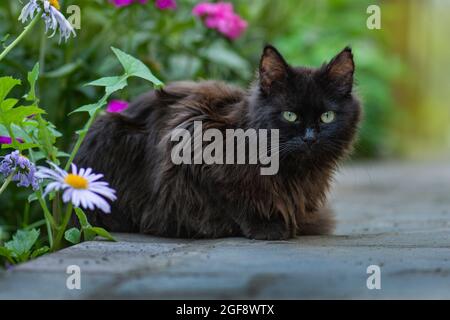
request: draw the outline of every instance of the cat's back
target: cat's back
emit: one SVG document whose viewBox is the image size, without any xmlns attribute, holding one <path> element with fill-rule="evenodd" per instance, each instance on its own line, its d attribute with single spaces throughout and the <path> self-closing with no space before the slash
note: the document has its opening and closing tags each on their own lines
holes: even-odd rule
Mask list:
<svg viewBox="0 0 450 320">
<path fill-rule="evenodd" d="M 244 100 L 246 93 L 244 89 L 222 82 L 209 80 L 196 82 L 192 81 L 182 81 L 170 83 L 161 89 L 149 91 L 133 101 L 128 109 L 120 113 L 106 113 L 99 117 L 91 127 L 76 159 L 77 163 L 96 168 L 101 169 L 99 163 L 109 163 L 117 159 L 118 155 L 122 158 L 124 154 L 143 154 L 150 144 L 155 146 L 166 140 L 167 134 L 184 123 L 187 127 L 195 121 L 214 122 L 219 126 L 228 125 L 238 118 L 239 109 L 236 105 Z M 99 161 L 99 154 L 104 155 L 108 161 Z"/>
<path fill-rule="evenodd" d="M 135 123 L 145 124 L 147 126 L 156 126 L 158 130 L 168 129 L 179 124 L 180 121 L 185 121 L 191 118 L 203 118 L 203 120 L 223 118 L 224 121 L 235 108 L 236 110 L 236 105 L 244 101 L 246 95 L 246 91 L 239 87 L 220 81 L 209 80 L 200 82 L 188 81 L 180 81 L 167 84 L 164 88 L 150 91 L 142 95 L 133 101 L 128 109 L 121 114 L 121 116 Z"/>
<path fill-rule="evenodd" d="M 174 82 L 169 84 L 158 92 L 161 99 L 173 99 L 177 101 L 182 99 L 191 100 L 198 100 L 198 102 L 208 102 L 212 103 L 237 101 L 242 99 L 245 95 L 245 91 L 239 87 L 220 81 L 208 80 L 206 81 L 201 81 L 197 82 L 191 81 L 184 81 Z"/>
</svg>

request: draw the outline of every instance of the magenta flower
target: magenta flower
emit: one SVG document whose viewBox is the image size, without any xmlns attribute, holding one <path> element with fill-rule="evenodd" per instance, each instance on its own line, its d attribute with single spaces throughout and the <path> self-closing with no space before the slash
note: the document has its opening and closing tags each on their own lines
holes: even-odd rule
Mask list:
<svg viewBox="0 0 450 320">
<path fill-rule="evenodd" d="M 177 4 L 175 0 L 156 0 L 155 3 L 155 5 L 158 9 L 163 10 L 173 10 L 177 8 Z"/>
<path fill-rule="evenodd" d="M 113 100 L 109 102 L 107 108 L 107 112 L 112 113 L 119 113 L 125 110 L 129 107 L 129 103 L 127 101 L 119 100 Z"/>
<path fill-rule="evenodd" d="M 155 0 L 155 5 L 158 9 L 163 10 L 171 10 L 176 9 L 177 5 L 176 0 Z M 123 7 L 128 6 L 134 3 L 147 4 L 149 0 L 111 0 L 109 1 L 117 7 Z"/>
<path fill-rule="evenodd" d="M 12 139 L 10 137 L 6 136 L 0 136 L 0 145 L 8 145 L 12 144 Z M 24 140 L 20 138 L 16 138 L 16 140 L 20 143 L 24 143 Z"/>
<path fill-rule="evenodd" d="M 147 0 L 111 0 L 109 1 L 117 7 L 121 7 L 128 6 L 134 3 L 146 4 L 149 1 Z"/>
<path fill-rule="evenodd" d="M 195 16 L 204 18 L 204 23 L 207 28 L 214 29 L 221 33 L 232 40 L 236 39 L 241 36 L 248 26 L 247 22 L 234 12 L 232 3 L 226 2 L 211 3 L 203 2 L 198 4 L 194 7 L 192 12 Z"/>
</svg>

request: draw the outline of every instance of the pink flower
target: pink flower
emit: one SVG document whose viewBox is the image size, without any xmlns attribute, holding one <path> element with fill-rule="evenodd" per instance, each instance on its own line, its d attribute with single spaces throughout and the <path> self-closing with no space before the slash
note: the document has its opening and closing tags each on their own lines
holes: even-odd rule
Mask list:
<svg viewBox="0 0 450 320">
<path fill-rule="evenodd" d="M 145 4 L 149 1 L 147 0 L 111 0 L 109 1 L 117 7 L 121 7 L 128 6 L 136 2 L 141 4 Z"/>
<path fill-rule="evenodd" d="M 176 0 L 155 0 L 155 5 L 158 9 L 163 10 L 169 10 L 176 9 L 177 5 Z M 149 0 L 111 0 L 109 1 L 117 7 L 123 7 L 128 6 L 134 3 L 147 4 Z"/>
<path fill-rule="evenodd" d="M 0 145 L 8 145 L 12 144 L 12 139 L 10 137 L 6 136 L 0 136 Z M 16 138 L 16 140 L 20 143 L 24 143 L 24 140 L 20 138 Z"/>
<path fill-rule="evenodd" d="M 125 110 L 129 107 L 129 103 L 127 101 L 119 100 L 113 100 L 109 102 L 109 103 L 106 110 L 110 113 L 119 113 Z"/>
<path fill-rule="evenodd" d="M 163 10 L 173 10 L 177 8 L 177 4 L 175 0 L 156 0 L 155 3 L 155 5 L 158 9 Z"/>
<path fill-rule="evenodd" d="M 246 29 L 248 25 L 247 22 L 234 12 L 232 3 L 226 2 L 211 3 L 203 2 L 196 5 L 192 10 L 193 15 L 200 17 L 204 17 L 204 23 L 207 28 L 214 29 L 218 31 L 227 37 L 232 40 L 237 39 Z"/>
</svg>

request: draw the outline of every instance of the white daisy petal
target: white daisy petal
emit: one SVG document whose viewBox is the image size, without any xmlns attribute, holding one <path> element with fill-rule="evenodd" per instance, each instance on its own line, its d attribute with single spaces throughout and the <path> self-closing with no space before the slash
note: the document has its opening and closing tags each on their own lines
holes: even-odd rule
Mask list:
<svg viewBox="0 0 450 320">
<path fill-rule="evenodd" d="M 48 179 L 60 182 L 60 183 L 64 183 L 64 178 L 59 175 L 58 173 L 46 168 L 40 167 L 39 167 L 37 172 L 36 175 L 39 179 Z"/>
<path fill-rule="evenodd" d="M 92 195 L 92 201 L 95 203 L 96 207 L 106 213 L 110 213 L 111 212 L 110 205 L 101 197 L 97 195 L 93 194 Z"/>
<path fill-rule="evenodd" d="M 86 178 L 87 178 L 89 182 L 94 182 L 99 179 L 103 178 L 103 175 L 101 174 L 98 174 L 94 175 L 86 176 Z"/>
<path fill-rule="evenodd" d="M 85 174 L 86 177 L 91 175 L 92 173 L 92 169 L 91 168 L 87 168 Z"/>
<path fill-rule="evenodd" d="M 79 175 L 77 173 L 77 168 L 75 164 L 73 162 L 71 165 L 72 170 L 71 173 L 75 175 Z"/>
<path fill-rule="evenodd" d="M 90 210 L 94 210 L 95 208 L 94 203 L 91 201 L 86 201 L 87 208 Z"/>
<path fill-rule="evenodd" d="M 62 198 L 64 203 L 72 202 L 73 189 L 68 188 L 63 194 Z"/>
<path fill-rule="evenodd" d="M 102 187 L 100 186 L 108 187 L 109 185 L 108 183 L 101 181 L 93 181 L 95 182 L 91 182 L 90 185 L 90 186 L 95 187 Z"/>
<path fill-rule="evenodd" d="M 65 177 L 69 174 L 68 173 L 57 166 L 56 164 L 49 162 L 50 165 L 54 168 L 56 172 L 58 172 L 60 176 L 64 178 Z"/>
<path fill-rule="evenodd" d="M 56 191 L 60 191 L 58 190 L 62 189 L 62 185 L 58 182 L 53 182 L 46 186 L 43 196 L 44 197 L 45 197 L 51 192 Z"/>
<path fill-rule="evenodd" d="M 46 186 L 46 190 L 54 191 L 58 191 L 63 188 L 63 186 L 60 182 L 56 181 L 50 183 Z"/>
<path fill-rule="evenodd" d="M 81 206 L 86 209 L 90 206 L 87 205 L 90 203 L 87 198 L 86 194 L 90 192 L 86 190 L 80 197 Z"/>
<path fill-rule="evenodd" d="M 91 187 L 90 189 L 91 191 L 101 195 L 113 201 L 117 199 L 114 193 L 114 190 L 108 188 L 96 187 Z"/>
<path fill-rule="evenodd" d="M 80 207 L 81 201 L 81 199 L 83 196 L 87 197 L 87 193 L 85 193 L 81 190 L 74 190 L 72 197 L 72 200 L 75 207 Z"/>
</svg>

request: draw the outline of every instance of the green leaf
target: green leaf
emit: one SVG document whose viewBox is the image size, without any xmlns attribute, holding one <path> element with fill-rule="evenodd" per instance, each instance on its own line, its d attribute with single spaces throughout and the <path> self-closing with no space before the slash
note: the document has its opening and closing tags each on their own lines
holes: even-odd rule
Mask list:
<svg viewBox="0 0 450 320">
<path fill-rule="evenodd" d="M 14 147 L 11 145 L 2 145 L 1 149 L 8 149 L 13 148 L 20 151 L 27 150 L 39 147 L 39 145 L 34 143 L 19 143 Z"/>
<path fill-rule="evenodd" d="M 42 152 L 40 151 L 36 151 L 34 154 L 34 158 L 35 162 L 38 162 L 40 160 L 46 159 L 46 155 Z M 69 154 L 61 151 L 57 151 L 57 148 L 55 147 L 53 152 L 56 152 L 56 157 L 59 158 L 69 158 L 70 156 Z M 57 164 L 56 162 L 55 164 Z"/>
<path fill-rule="evenodd" d="M 35 250 L 31 255 L 30 258 L 33 259 L 43 255 L 49 251 L 51 249 L 47 246 L 44 246 L 40 248 Z"/>
<path fill-rule="evenodd" d="M 38 200 L 37 195 L 34 193 L 33 193 L 29 195 L 28 198 L 28 202 L 30 203 L 34 201 Z"/>
<path fill-rule="evenodd" d="M 70 156 L 71 155 L 67 153 L 62 151 L 58 151 L 57 153 L 57 157 L 60 158 L 69 158 Z"/>
<path fill-rule="evenodd" d="M 30 85 L 30 90 L 28 94 L 26 96 L 26 100 L 29 101 L 36 101 L 37 99 L 35 90 L 37 79 L 38 81 L 39 73 L 39 63 L 36 63 L 31 72 L 28 73 L 28 77 L 27 78 Z"/>
<path fill-rule="evenodd" d="M 106 93 L 109 95 L 126 87 L 128 83 L 127 84 L 127 80 L 128 76 L 123 76 L 106 77 L 99 79 L 88 84 L 88 85 L 95 86 L 104 86 L 105 88 Z"/>
<path fill-rule="evenodd" d="M 62 133 L 57 130 L 55 125 L 49 121 L 45 121 L 47 122 L 47 126 L 50 131 L 51 131 L 52 135 L 56 137 L 57 138 L 62 137 Z"/>
<path fill-rule="evenodd" d="M 110 77 L 104 77 L 86 84 L 86 86 L 99 86 L 104 87 L 113 86 L 120 82 L 124 77 L 122 76 L 114 76 Z"/>
<path fill-rule="evenodd" d="M 74 208 L 75 212 L 78 218 L 79 223 L 82 228 L 83 237 L 85 241 L 92 241 L 95 237 L 97 234 L 91 225 L 88 221 L 87 217 L 83 210 L 79 208 Z"/>
<path fill-rule="evenodd" d="M 21 84 L 21 81 L 8 76 L 9 77 L 0 77 L 0 103 L 3 102 L 3 101 L 12 89 L 16 86 Z"/>
<path fill-rule="evenodd" d="M 6 258 L 10 263 L 14 264 L 15 262 L 11 254 L 11 252 L 8 248 L 4 247 L 0 247 L 0 256 L 2 256 Z"/>
<path fill-rule="evenodd" d="M 113 47 L 111 48 L 119 60 L 128 76 L 133 76 L 141 78 L 149 81 L 156 87 L 160 87 L 164 84 L 157 78 L 153 74 L 150 70 L 144 63 L 128 54 L 116 48 Z"/>
<path fill-rule="evenodd" d="M 45 111 L 36 106 L 19 106 L 21 107 L 14 108 L 9 110 L 5 112 L 0 112 L 0 122 L 4 124 L 5 126 L 9 126 L 14 123 L 17 124 L 21 124 L 24 119 L 30 116 L 45 113 Z"/>
<path fill-rule="evenodd" d="M 39 143 L 41 144 L 41 147 L 45 153 L 47 158 L 52 160 L 57 157 L 56 156 L 57 149 L 54 147 L 55 141 L 56 143 L 56 138 L 54 135 L 52 130 L 50 130 L 50 124 L 40 116 L 36 117 L 38 124 L 38 135 L 37 133 Z"/>
<path fill-rule="evenodd" d="M 0 39 L 0 43 L 2 44 L 3 48 L 6 48 L 5 43 L 10 36 L 10 34 L 7 34 Z"/>
<path fill-rule="evenodd" d="M 31 250 L 38 238 L 40 233 L 37 229 L 26 230 L 18 230 L 11 241 L 5 243 L 5 247 L 11 252 L 11 256 L 19 261 L 24 261 L 28 259 Z"/>
<path fill-rule="evenodd" d="M 1 111 L 5 112 L 10 110 L 11 109 L 17 104 L 18 100 L 19 99 L 15 99 L 11 98 L 9 99 L 7 99 L 2 102 L 1 101 L 0 107 Z"/>
<path fill-rule="evenodd" d="M 91 227 L 91 226 L 88 221 L 87 217 L 83 210 L 79 208 L 76 208 L 74 209 L 79 221 L 81 227 L 84 228 Z"/>
<path fill-rule="evenodd" d="M 83 235 L 84 241 L 93 241 L 95 238 L 96 237 L 96 233 L 92 230 L 91 231 L 91 227 L 86 227 L 88 228 L 83 228 Z"/>
<path fill-rule="evenodd" d="M 85 105 L 81 107 L 78 108 L 70 113 L 68 114 L 70 115 L 74 113 L 84 112 L 88 112 L 90 116 L 93 116 L 97 110 L 98 110 L 107 104 L 106 103 L 105 101 L 100 101 L 98 102 L 93 104 Z"/>
<path fill-rule="evenodd" d="M 69 242 L 73 244 L 77 244 L 80 243 L 81 237 L 81 232 L 79 229 L 75 228 L 71 228 L 65 232 L 65 239 Z"/>
<path fill-rule="evenodd" d="M 116 241 L 112 235 L 107 231 L 103 228 L 99 227 L 92 227 L 88 229 L 93 232 L 97 235 L 106 239 L 110 241 Z"/>
</svg>

